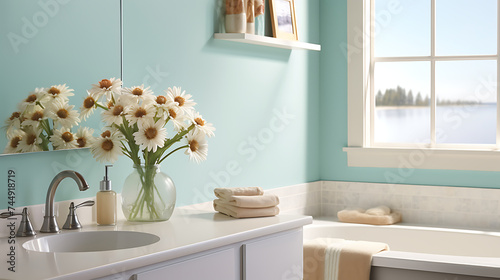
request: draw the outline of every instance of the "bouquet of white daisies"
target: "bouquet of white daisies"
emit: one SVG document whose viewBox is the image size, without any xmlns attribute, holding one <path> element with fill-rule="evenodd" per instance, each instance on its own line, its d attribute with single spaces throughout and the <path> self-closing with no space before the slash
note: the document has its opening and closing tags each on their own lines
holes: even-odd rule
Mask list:
<svg viewBox="0 0 500 280">
<path fill-rule="evenodd" d="M 93 84 L 86 97 L 81 108 L 81 115 L 84 120 L 97 108 L 102 109 L 101 117 L 106 126 L 104 132 L 92 142 L 91 149 L 93 155 L 98 161 L 114 162 L 121 154 L 129 157 L 135 165 L 156 165 L 160 163 L 176 151 L 183 150 L 190 158 L 198 163 L 206 159 L 208 150 L 207 137 L 214 136 L 215 127 L 194 110 L 195 102 L 191 99 L 191 95 L 187 94 L 179 88 L 175 87 L 166 89 L 163 95 L 154 95 L 150 88 L 143 85 L 127 88 L 122 88 L 122 82 L 118 79 L 104 79 L 97 84 Z M 173 135 L 169 137 L 166 126 L 170 123 L 172 127 Z M 183 144 L 170 151 L 172 146 L 184 140 Z"/>
</svg>

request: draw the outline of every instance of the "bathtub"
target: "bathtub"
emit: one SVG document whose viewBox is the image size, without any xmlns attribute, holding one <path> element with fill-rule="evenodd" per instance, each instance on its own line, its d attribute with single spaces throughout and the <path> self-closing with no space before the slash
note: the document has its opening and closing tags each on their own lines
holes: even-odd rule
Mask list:
<svg viewBox="0 0 500 280">
<path fill-rule="evenodd" d="M 391 250 L 379 253 L 373 256 L 371 279 L 376 280 L 460 280 L 500 279 L 500 233 L 487 231 L 440 228 L 401 224 L 388 226 L 378 226 L 343 223 L 330 219 L 323 219 L 319 218 L 314 220 L 313 224 L 304 228 L 304 240 L 324 237 L 341 238 L 351 240 L 362 240 L 388 243 Z M 307 262 L 304 262 L 304 269 L 307 269 Z"/>
</svg>

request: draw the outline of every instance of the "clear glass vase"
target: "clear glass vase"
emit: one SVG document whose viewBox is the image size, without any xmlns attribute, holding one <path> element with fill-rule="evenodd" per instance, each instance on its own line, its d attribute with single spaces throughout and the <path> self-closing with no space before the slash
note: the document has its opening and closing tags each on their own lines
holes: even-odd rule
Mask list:
<svg viewBox="0 0 500 280">
<path fill-rule="evenodd" d="M 122 192 L 122 209 L 125 216 L 128 221 L 150 222 L 165 221 L 171 217 L 175 206 L 176 198 L 176 191 L 175 186 L 170 177 L 161 171 L 159 165 L 134 165 L 134 171 L 126 178 Z"/>
</svg>

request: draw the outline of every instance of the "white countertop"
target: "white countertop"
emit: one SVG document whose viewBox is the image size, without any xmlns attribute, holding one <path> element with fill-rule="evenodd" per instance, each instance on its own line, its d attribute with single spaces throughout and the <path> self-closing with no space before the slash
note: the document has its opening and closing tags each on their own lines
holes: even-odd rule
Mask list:
<svg viewBox="0 0 500 280">
<path fill-rule="evenodd" d="M 124 271 L 177 258 L 215 248 L 270 234 L 301 227 L 312 222 L 312 218 L 307 216 L 289 215 L 280 215 L 272 217 L 243 219 L 234 219 L 224 215 L 210 211 L 186 209 L 176 209 L 170 220 L 165 222 L 143 223 L 121 221 L 115 226 L 84 225 L 80 231 L 111 231 L 115 230 L 147 232 L 159 236 L 161 241 L 147 246 L 113 251 L 74 253 L 45 253 L 25 250 L 21 245 L 26 241 L 53 234 L 38 233 L 36 237 L 16 237 L 16 272 L 8 272 L 7 255 L 10 245 L 7 238 L 0 238 L 0 251 L 4 260 L 0 266 L 0 279 L 88 279 L 106 276 L 116 272 Z M 76 232 L 73 230 L 62 230 L 60 234 Z"/>
</svg>

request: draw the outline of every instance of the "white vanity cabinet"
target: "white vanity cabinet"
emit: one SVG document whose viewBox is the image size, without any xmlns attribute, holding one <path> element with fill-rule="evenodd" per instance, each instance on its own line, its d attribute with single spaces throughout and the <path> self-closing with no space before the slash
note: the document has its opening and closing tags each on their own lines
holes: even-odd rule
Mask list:
<svg viewBox="0 0 500 280">
<path fill-rule="evenodd" d="M 132 279 L 141 280 L 174 279 L 211 279 L 230 280 L 239 279 L 240 275 L 239 266 L 237 265 L 238 257 L 238 251 L 234 248 L 230 248 L 221 251 L 210 253 L 206 255 L 190 259 L 173 264 L 150 270 L 134 274 Z"/>
<path fill-rule="evenodd" d="M 297 280 L 302 279 L 302 228 L 298 228 L 247 240 L 172 260 L 131 270 L 101 278 L 102 279 L 118 279 L 151 280 L 163 279 L 168 280 L 212 280 Z"/>
</svg>

